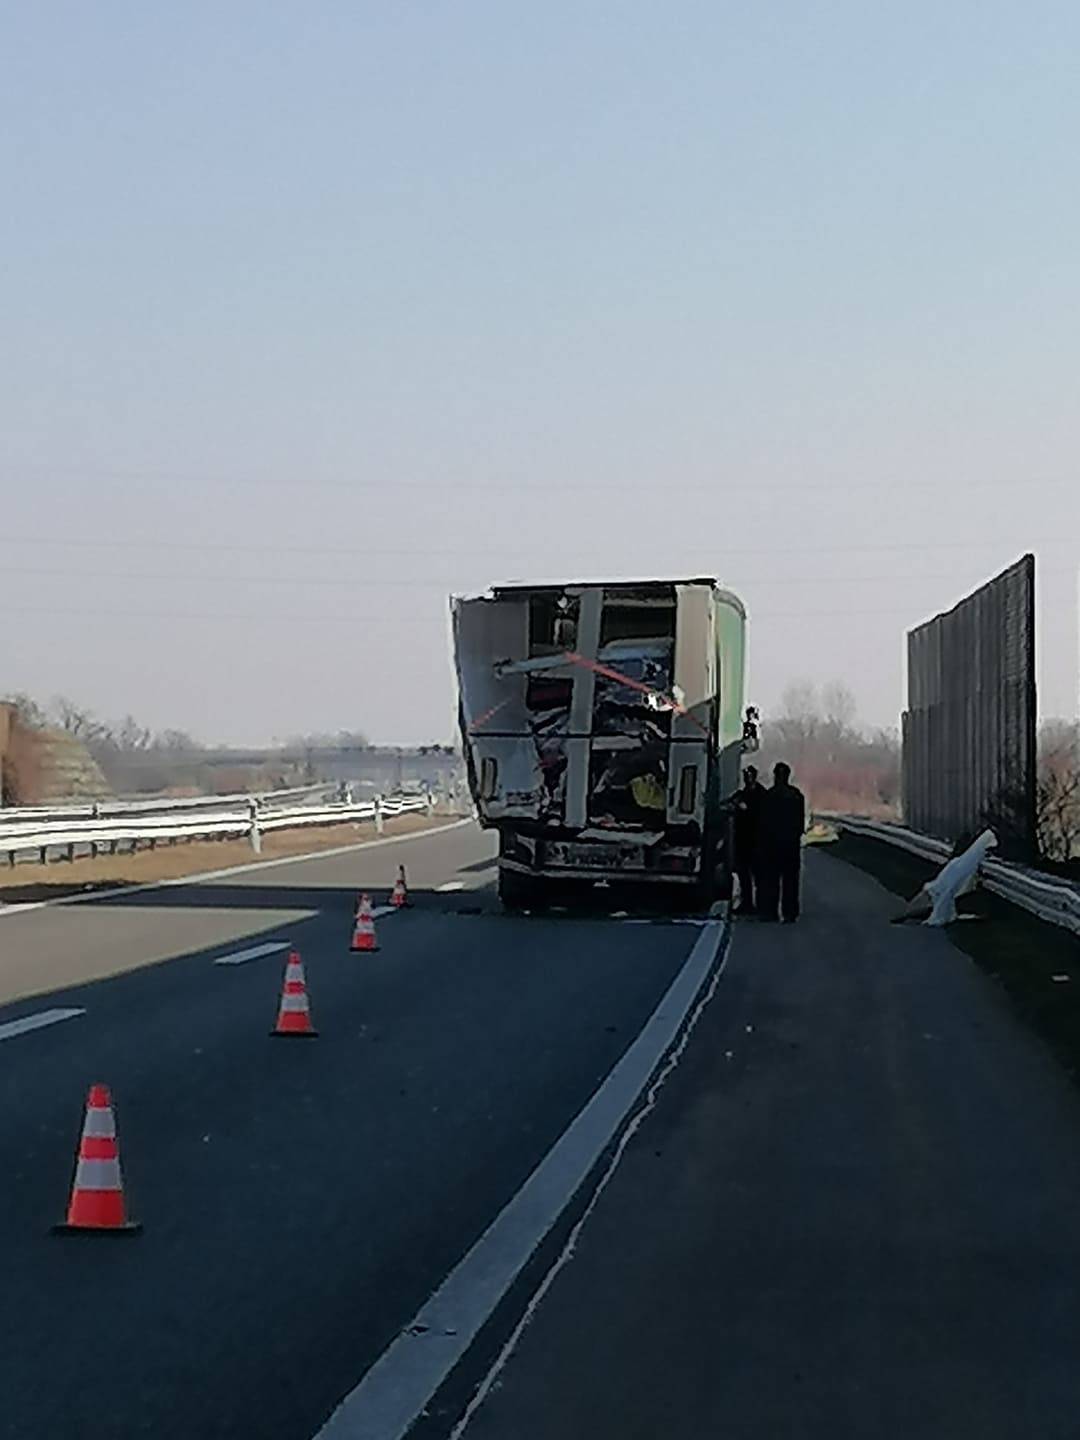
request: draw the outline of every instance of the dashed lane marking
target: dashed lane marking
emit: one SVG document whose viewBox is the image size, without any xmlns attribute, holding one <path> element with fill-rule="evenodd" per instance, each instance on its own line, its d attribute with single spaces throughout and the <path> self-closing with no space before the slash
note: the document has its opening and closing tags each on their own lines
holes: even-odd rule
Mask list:
<svg viewBox="0 0 1080 1440">
<path fill-rule="evenodd" d="M 26 1016 L 20 1019 L 0 1024 L 0 1042 L 19 1035 L 83 1015 L 87 1012 L 82 1008 L 55 1008 Z"/>
<path fill-rule="evenodd" d="M 268 943 L 229 953 L 216 958 L 213 963 L 217 965 L 239 965 L 288 948 L 290 942 L 282 941 Z"/>
</svg>

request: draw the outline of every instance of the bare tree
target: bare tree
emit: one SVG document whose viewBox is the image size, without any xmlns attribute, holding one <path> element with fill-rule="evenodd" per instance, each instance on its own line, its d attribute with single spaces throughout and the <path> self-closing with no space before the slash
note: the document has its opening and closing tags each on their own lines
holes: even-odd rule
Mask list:
<svg viewBox="0 0 1080 1440">
<path fill-rule="evenodd" d="M 841 734 L 849 732 L 854 727 L 856 716 L 856 703 L 855 698 L 849 687 L 844 682 L 834 680 L 824 686 L 821 695 L 821 705 L 826 722 L 837 732 Z"/>
<path fill-rule="evenodd" d="M 44 728 L 47 723 L 47 718 L 44 710 L 32 697 L 23 692 L 14 692 L 2 697 L 4 702 L 13 706 L 19 719 L 24 726 L 34 729 Z"/>
<path fill-rule="evenodd" d="M 154 739 L 151 730 L 137 722 L 133 716 L 128 714 L 114 732 L 115 745 L 118 749 L 125 752 L 143 752 L 151 748 Z"/>
<path fill-rule="evenodd" d="M 804 679 L 789 683 L 785 688 L 781 698 L 780 717 L 788 727 L 806 734 L 813 733 L 820 723 L 821 715 L 816 688 L 813 682 Z"/>
<path fill-rule="evenodd" d="M 1080 725 L 1062 721 L 1048 721 L 1041 729 L 1039 763 L 1036 796 L 1036 817 L 1039 851 L 1044 858 L 1068 864 L 1080 857 Z"/>
<path fill-rule="evenodd" d="M 92 712 L 63 696 L 56 696 L 52 702 L 51 711 L 55 722 L 59 728 L 84 743 L 106 741 L 110 734 L 108 725 L 100 721 Z"/>
<path fill-rule="evenodd" d="M 782 759 L 793 766 L 797 779 L 818 808 L 853 813 L 878 814 L 895 813 L 899 794 L 900 756 L 898 736 L 890 731 L 864 732 L 858 724 L 855 700 L 849 687 L 839 680 L 828 682 L 819 692 L 811 681 L 801 679 L 785 687 L 778 713 L 766 715 L 763 719 L 761 765 L 767 770 L 772 762 Z"/>
<path fill-rule="evenodd" d="M 188 733 L 177 729 L 168 729 L 155 736 L 153 744 L 153 749 L 174 752 L 190 752 L 200 750 L 200 746 Z"/>
</svg>

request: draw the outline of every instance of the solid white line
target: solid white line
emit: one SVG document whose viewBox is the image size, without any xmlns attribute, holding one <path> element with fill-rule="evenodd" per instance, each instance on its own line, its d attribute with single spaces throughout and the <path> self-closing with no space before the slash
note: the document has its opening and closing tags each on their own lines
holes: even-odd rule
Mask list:
<svg viewBox="0 0 1080 1440">
<path fill-rule="evenodd" d="M 85 1014 L 85 1008 L 58 1008 L 35 1013 L 26 1017 L 0 1025 L 0 1042 L 25 1033 Z"/>
<path fill-rule="evenodd" d="M 221 956 L 214 960 L 214 965 L 240 965 L 269 954 L 278 952 L 289 947 L 289 942 L 271 942 Z"/>
<path fill-rule="evenodd" d="M 56 906 L 116 898 L 143 891 L 184 886 L 233 876 L 239 874 L 289 864 L 335 857 L 365 849 L 385 846 L 439 836 L 476 823 L 473 819 L 467 818 L 428 830 L 365 841 L 352 845 L 249 863 L 224 869 L 168 879 L 141 883 L 114 889 L 64 896 L 49 900 L 6 905 L 0 902 L 0 918 Z"/>
<path fill-rule="evenodd" d="M 668 1077 L 678 1065 L 701 1015 L 715 993 L 727 961 L 728 950 L 715 970 L 708 986 L 698 1000 L 677 1044 L 648 1087 L 645 1101 L 622 1132 L 611 1159 L 583 1211 L 571 1230 L 562 1250 L 531 1297 L 522 1315 L 447 1440 L 461 1440 L 475 1413 L 498 1382 L 501 1374 L 556 1278 L 573 1257 L 581 1235 L 615 1173 L 626 1149 L 642 1125 L 655 1108 L 658 1097 Z"/>
<path fill-rule="evenodd" d="M 674 1043 L 712 969 L 727 932 L 726 925 L 713 921 L 701 932 L 680 971 L 631 1046 L 509 1203 L 319 1431 L 317 1440 L 401 1440 L 466 1350 L 591 1170 L 648 1083 L 659 1061 Z"/>
</svg>

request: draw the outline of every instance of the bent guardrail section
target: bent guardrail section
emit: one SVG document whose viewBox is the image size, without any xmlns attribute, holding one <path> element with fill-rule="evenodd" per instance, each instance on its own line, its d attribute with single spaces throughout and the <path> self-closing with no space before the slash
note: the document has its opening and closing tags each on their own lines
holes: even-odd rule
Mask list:
<svg viewBox="0 0 1080 1440">
<path fill-rule="evenodd" d="M 980 867 L 980 879 L 988 890 L 1044 920 L 1080 934 L 1080 887 L 1008 862 L 990 858 Z M 879 840 L 936 863 L 944 864 L 952 857 L 952 847 L 946 842 L 920 834 L 902 826 L 850 816 L 821 814 L 821 817 L 845 830 Z"/>
</svg>

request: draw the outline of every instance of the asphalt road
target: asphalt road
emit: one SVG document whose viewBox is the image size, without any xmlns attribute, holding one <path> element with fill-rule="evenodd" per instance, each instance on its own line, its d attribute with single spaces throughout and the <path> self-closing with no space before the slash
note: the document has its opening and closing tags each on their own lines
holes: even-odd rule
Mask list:
<svg viewBox="0 0 1080 1440">
<path fill-rule="evenodd" d="M 487 1377 L 490 1388 L 464 1430 L 464 1440 L 699 1440 L 960 1440 L 1075 1440 L 1080 1433 L 1080 1237 L 1074 1220 L 1080 1187 L 1080 1097 L 1038 1041 L 1013 1018 L 1000 992 L 939 932 L 888 925 L 898 903 L 866 875 L 816 852 L 808 857 L 808 912 L 796 929 L 737 925 L 722 985 L 652 1111 L 641 1127 L 517 1345 Z"/>
<path fill-rule="evenodd" d="M 0 1319 L 5 1355 L 0 1435 L 36 1440 L 56 1436 L 308 1439 L 506 1204 L 631 1044 L 684 962 L 700 931 L 668 924 L 627 925 L 590 917 L 503 918 L 494 901 L 491 841 L 469 826 L 342 854 L 0 917 L 0 1105 L 5 1181 L 0 1193 Z M 48 1228 L 63 1216 L 88 1084 L 101 1080 L 112 1086 L 130 1209 L 146 1228 L 136 1239 L 58 1238 Z M 288 939 L 304 956 L 318 1041 L 270 1041 L 285 952 L 230 966 L 212 963 L 223 954 Z M 415 907 L 380 921 L 380 953 L 356 958 L 347 950 L 355 892 L 364 887 L 384 898 L 401 861 L 408 865 Z M 86 1012 L 22 1034 L 11 1023 L 60 1007 Z"/>
</svg>

